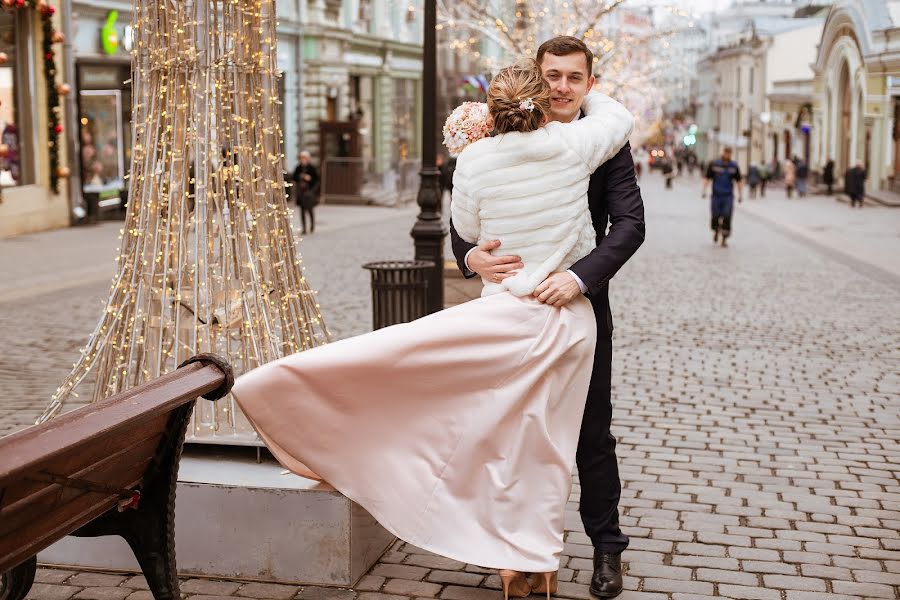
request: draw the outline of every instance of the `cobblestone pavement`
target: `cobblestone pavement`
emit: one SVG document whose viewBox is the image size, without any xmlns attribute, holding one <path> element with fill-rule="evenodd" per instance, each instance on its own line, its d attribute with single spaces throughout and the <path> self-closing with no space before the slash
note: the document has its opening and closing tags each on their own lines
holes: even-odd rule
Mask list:
<svg viewBox="0 0 900 600">
<path fill-rule="evenodd" d="M 738 210 L 730 249 L 714 246 L 707 228 L 707 209 L 692 183 L 664 191 L 655 173 L 642 181 L 648 212 L 648 242 L 612 283 L 612 300 L 616 324 L 614 362 L 614 424 L 623 483 L 622 523 L 632 542 L 624 557 L 627 567 L 625 600 L 693 600 L 720 598 L 775 600 L 832 600 L 840 598 L 900 598 L 900 419 L 900 306 L 898 281 L 884 273 L 861 269 Z M 353 590 L 187 579 L 182 590 L 192 600 L 233 597 L 316 600 L 403 600 L 407 598 L 439 598 L 443 600 L 495 600 L 501 597 L 495 574 L 435 556 L 398 542 Z M 0 315 L 13 310 L 11 337 L 4 322 L 3 363 L 24 349 L 42 352 L 84 337 L 76 326 L 71 334 L 57 331 L 72 303 L 71 290 L 39 300 L 0 305 Z M 35 600 L 149 599 L 141 576 L 82 573 L 43 568 L 31 596 Z M 356 275 L 329 266 L 315 273 L 313 264 L 335 249 L 368 255 L 392 242 L 384 224 L 346 228 L 347 237 L 322 235 L 322 250 L 303 249 L 311 280 L 321 282 L 324 308 L 327 285 L 347 285 Z M 569 503 L 559 598 L 587 599 L 592 553 L 577 516 L 578 486 Z M 49 371 L 20 371 L 16 386 L 53 387 Z M 12 382 L 0 381 L 0 398 L 11 399 Z M 365 331 L 362 314 L 342 331 Z M 395 225 L 404 244 L 408 222 Z M 21 322 L 39 318 L 40 329 Z M 348 300 L 344 310 L 363 312 Z"/>
</svg>

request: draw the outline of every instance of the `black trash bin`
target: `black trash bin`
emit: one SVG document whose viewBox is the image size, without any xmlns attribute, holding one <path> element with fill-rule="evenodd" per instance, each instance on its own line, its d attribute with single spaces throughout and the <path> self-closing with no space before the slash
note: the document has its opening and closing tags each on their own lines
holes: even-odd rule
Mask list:
<svg viewBox="0 0 900 600">
<path fill-rule="evenodd" d="M 414 320 L 427 314 L 427 296 L 428 276 L 434 268 L 434 262 L 422 260 L 404 260 L 402 261 L 383 261 L 367 263 L 362 266 L 371 272 L 371 280 L 373 304 L 373 330 Z"/>
</svg>

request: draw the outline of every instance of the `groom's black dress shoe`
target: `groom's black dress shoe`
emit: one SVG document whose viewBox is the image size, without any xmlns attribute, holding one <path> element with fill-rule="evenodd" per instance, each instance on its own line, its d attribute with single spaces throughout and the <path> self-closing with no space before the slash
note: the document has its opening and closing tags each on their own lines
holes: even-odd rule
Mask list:
<svg viewBox="0 0 900 600">
<path fill-rule="evenodd" d="M 622 592 L 623 586 L 623 581 L 621 571 L 621 553 L 612 553 L 595 551 L 594 556 L 594 569 L 589 591 L 594 595 L 601 598 L 613 598 L 617 596 Z"/>
</svg>

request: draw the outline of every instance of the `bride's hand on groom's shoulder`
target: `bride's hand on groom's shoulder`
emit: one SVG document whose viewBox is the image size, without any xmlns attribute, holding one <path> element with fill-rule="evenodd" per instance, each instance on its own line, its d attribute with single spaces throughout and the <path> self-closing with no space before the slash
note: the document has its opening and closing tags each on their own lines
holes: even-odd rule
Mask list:
<svg viewBox="0 0 900 600">
<path fill-rule="evenodd" d="M 564 306 L 582 294 L 579 284 L 571 274 L 567 272 L 556 272 L 549 275 L 542 283 L 538 285 L 533 294 L 534 297 L 543 303 L 558 307 Z"/>
</svg>

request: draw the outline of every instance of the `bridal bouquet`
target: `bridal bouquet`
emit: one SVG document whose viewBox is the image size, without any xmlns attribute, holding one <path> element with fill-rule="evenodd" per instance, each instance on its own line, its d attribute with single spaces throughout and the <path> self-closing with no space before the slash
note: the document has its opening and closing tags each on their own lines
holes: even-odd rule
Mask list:
<svg viewBox="0 0 900 600">
<path fill-rule="evenodd" d="M 466 146 L 489 135 L 494 126 L 486 103 L 465 102 L 451 112 L 443 127 L 444 144 L 448 149 L 452 156 L 458 156 Z"/>
</svg>

